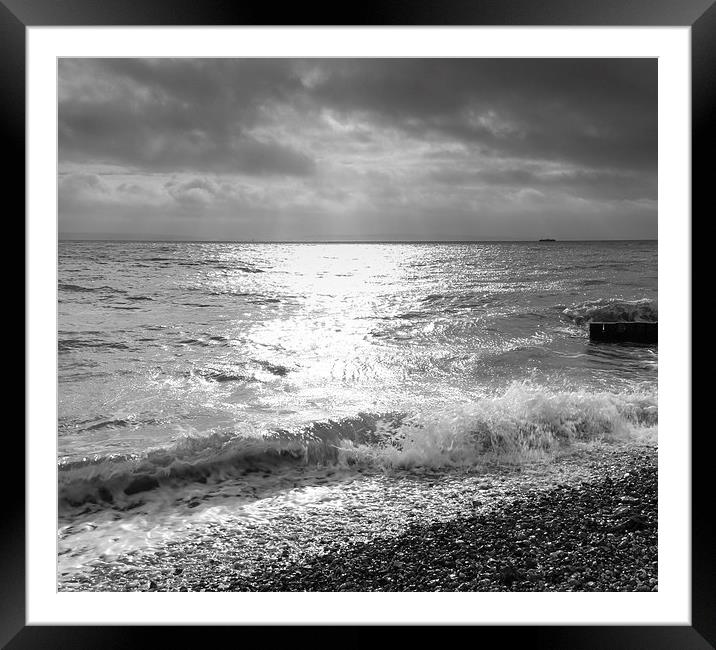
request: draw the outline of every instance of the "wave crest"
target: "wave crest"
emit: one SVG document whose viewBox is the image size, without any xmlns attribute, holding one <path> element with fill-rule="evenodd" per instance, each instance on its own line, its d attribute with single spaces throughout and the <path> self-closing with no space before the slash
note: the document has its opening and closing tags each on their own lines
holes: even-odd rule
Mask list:
<svg viewBox="0 0 716 650">
<path fill-rule="evenodd" d="M 88 503 L 126 505 L 128 497 L 162 487 L 172 488 L 190 483 L 214 483 L 246 474 L 294 466 L 319 465 L 363 465 L 381 468 L 469 466 L 496 459 L 517 461 L 570 445 L 573 441 L 591 441 L 653 436 L 658 422 L 656 393 L 625 393 L 550 392 L 524 384 L 514 384 L 504 395 L 441 411 L 411 415 L 402 413 L 360 414 L 356 417 L 318 422 L 297 431 L 278 430 L 259 434 L 216 433 L 208 437 L 182 439 L 170 448 L 154 450 L 142 457 L 115 457 L 60 464 L 59 507 L 73 507 Z"/>
<path fill-rule="evenodd" d="M 347 441 L 342 447 L 342 458 L 348 462 L 367 461 L 384 466 L 404 467 L 417 466 L 470 466 L 491 458 L 517 461 L 567 446 L 575 441 L 589 441 L 623 439 L 631 437 L 654 437 L 656 430 L 658 415 L 656 395 L 648 392 L 627 394 L 571 392 L 550 393 L 522 384 L 514 384 L 503 396 L 479 401 L 456 410 L 406 418 L 398 428 L 384 427 L 378 445 L 356 445 Z"/>
<path fill-rule="evenodd" d="M 571 320 L 580 325 L 594 321 L 615 322 L 624 322 L 643 321 L 654 322 L 658 321 L 658 301 L 646 298 L 637 300 L 607 299 L 601 299 L 593 301 L 586 301 L 575 306 L 564 309 L 563 314 Z"/>
</svg>

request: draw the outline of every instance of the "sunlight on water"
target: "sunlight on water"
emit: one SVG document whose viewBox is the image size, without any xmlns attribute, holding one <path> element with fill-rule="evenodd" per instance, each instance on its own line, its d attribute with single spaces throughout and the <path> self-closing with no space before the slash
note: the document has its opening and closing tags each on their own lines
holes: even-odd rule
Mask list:
<svg viewBox="0 0 716 650">
<path fill-rule="evenodd" d="M 359 412 L 420 411 L 451 403 L 458 404 L 503 391 L 514 381 L 525 379 L 552 387 L 620 390 L 642 381 L 656 383 L 655 349 L 590 346 L 583 324 L 593 310 L 622 310 L 638 305 L 638 317 L 655 313 L 656 279 L 656 248 L 655 243 L 556 244 L 546 248 L 537 244 L 263 244 L 77 242 L 60 244 L 59 329 L 59 456 L 70 460 L 106 454 L 138 453 L 192 435 L 298 426 L 322 419 L 352 416 Z M 620 285 L 619 295 L 604 295 L 603 284 L 583 285 L 584 277 Z M 631 255 L 634 266 L 624 265 Z"/>
<path fill-rule="evenodd" d="M 60 244 L 58 361 L 59 565 L 65 576 L 105 563 L 132 569 L 131 554 L 198 537 L 210 546 L 215 525 L 251 540 L 259 533 L 266 544 L 311 547 L 307 540 L 329 526 L 347 526 L 360 538 L 367 517 L 376 531 L 405 524 L 385 517 L 385 499 L 406 516 L 433 498 L 431 490 L 410 494 L 408 484 L 398 479 L 390 496 L 381 480 L 398 472 L 440 472 L 444 482 L 453 470 L 473 472 L 496 458 L 502 463 L 541 462 L 570 447 L 625 441 L 654 444 L 657 436 L 657 346 L 591 345 L 586 326 L 591 318 L 658 319 L 655 242 L 534 244 L 260 244 L 72 242 Z M 439 507 L 446 517 L 452 512 L 449 499 Z"/>
</svg>

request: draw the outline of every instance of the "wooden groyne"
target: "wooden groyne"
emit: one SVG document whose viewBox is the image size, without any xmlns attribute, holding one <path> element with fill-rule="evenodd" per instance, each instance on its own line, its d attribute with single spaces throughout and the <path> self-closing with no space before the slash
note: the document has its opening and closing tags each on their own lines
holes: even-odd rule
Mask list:
<svg viewBox="0 0 716 650">
<path fill-rule="evenodd" d="M 590 340 L 596 341 L 613 342 L 623 342 L 656 343 L 658 340 L 658 322 L 593 322 L 589 324 L 589 330 Z"/>
</svg>

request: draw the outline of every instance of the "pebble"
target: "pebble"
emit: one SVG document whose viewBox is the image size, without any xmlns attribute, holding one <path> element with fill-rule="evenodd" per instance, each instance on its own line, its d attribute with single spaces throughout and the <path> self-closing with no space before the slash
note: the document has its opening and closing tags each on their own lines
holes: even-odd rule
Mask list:
<svg viewBox="0 0 716 650">
<path fill-rule="evenodd" d="M 219 526 L 202 536 L 168 544 L 149 559 L 148 555 L 120 556 L 117 561 L 96 566 L 86 577 L 68 576 L 61 588 L 69 590 L 129 591 L 133 590 L 200 591 L 568 591 L 658 591 L 656 454 L 654 449 L 643 455 L 607 449 L 596 459 L 587 458 L 589 473 L 578 474 L 579 488 L 561 478 L 573 476 L 570 465 L 554 467 L 552 476 L 560 476 L 560 486 L 506 491 L 509 479 L 491 476 L 490 483 L 465 481 L 460 484 L 461 499 L 441 499 L 438 483 L 431 493 L 438 500 L 427 521 L 421 511 L 386 531 L 367 527 L 375 517 L 371 501 L 362 502 L 365 524 L 343 525 L 329 518 L 318 521 L 322 529 L 309 539 L 293 532 L 293 515 L 288 511 L 274 541 L 246 524 L 242 536 Z M 131 573 L 122 573 L 123 564 L 132 560 Z M 392 513 L 383 510 L 386 524 L 393 521 Z M 462 508 L 448 505 L 457 502 L 463 504 Z M 490 495 L 478 490 L 491 488 Z M 481 508 L 469 506 L 479 501 Z M 376 511 L 385 506 L 377 502 Z"/>
<path fill-rule="evenodd" d="M 403 535 L 347 545 L 340 553 L 341 562 L 331 563 L 316 557 L 310 564 L 299 562 L 270 575 L 259 569 L 249 576 L 232 584 L 233 591 L 341 591 L 348 582 L 357 591 L 564 591 L 577 590 L 600 591 L 656 591 L 657 480 L 656 463 L 653 459 L 617 478 L 584 484 L 579 491 L 564 485 L 543 494 L 529 494 L 489 512 L 424 526 L 414 524 Z M 380 574 L 381 566 L 401 553 L 400 571 L 393 571 L 387 579 Z M 517 554 L 518 542 L 525 534 L 534 539 L 528 555 Z M 544 525 L 548 517 L 552 525 L 547 533 Z M 619 508 L 626 500 L 631 504 L 626 510 Z"/>
</svg>

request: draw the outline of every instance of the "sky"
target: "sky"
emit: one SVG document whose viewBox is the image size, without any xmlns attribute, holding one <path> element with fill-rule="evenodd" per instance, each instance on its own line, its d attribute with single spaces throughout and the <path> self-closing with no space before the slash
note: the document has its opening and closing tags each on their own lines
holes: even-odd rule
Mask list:
<svg viewBox="0 0 716 650">
<path fill-rule="evenodd" d="M 60 59 L 58 65 L 58 198 L 60 238 L 76 238 L 322 241 L 600 239 L 655 239 L 657 235 L 657 59 L 110 59 Z"/>
</svg>

